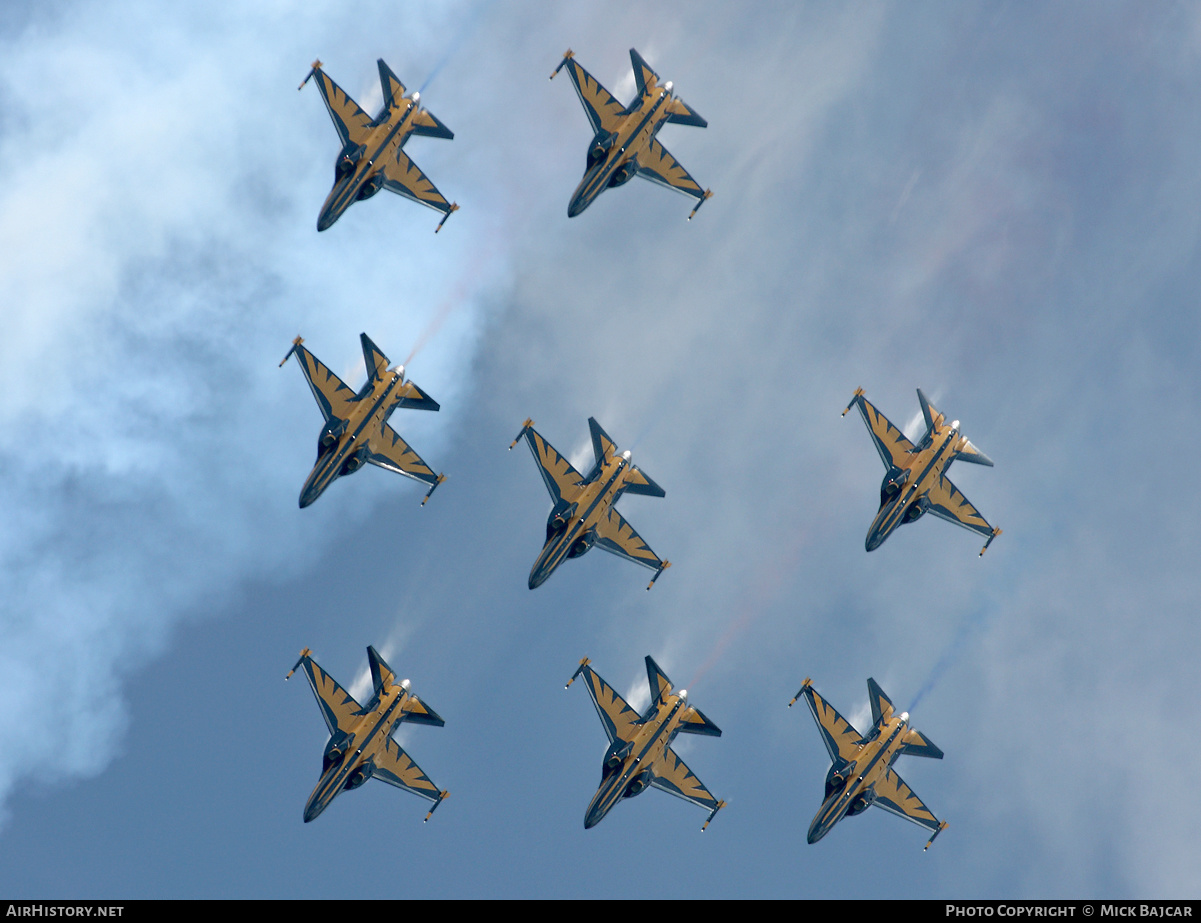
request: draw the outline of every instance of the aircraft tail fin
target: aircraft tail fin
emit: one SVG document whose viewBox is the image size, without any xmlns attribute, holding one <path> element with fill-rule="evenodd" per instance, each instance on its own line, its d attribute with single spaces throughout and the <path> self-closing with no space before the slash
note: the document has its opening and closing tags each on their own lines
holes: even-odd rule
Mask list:
<svg viewBox="0 0 1201 923">
<path fill-rule="evenodd" d="M 943 751 L 931 742 L 921 733 L 914 729 L 908 729 L 903 737 L 900 753 L 905 754 L 936 759 L 943 759 Z"/>
<path fill-rule="evenodd" d="M 395 680 L 395 673 L 372 646 L 368 646 L 367 651 L 374 692 L 378 695 L 386 685 L 391 685 Z"/>
<path fill-rule="evenodd" d="M 944 418 L 942 414 L 929 401 L 920 388 L 916 390 L 917 392 L 928 434 L 936 424 L 941 423 Z"/>
<path fill-rule="evenodd" d="M 647 655 L 645 659 L 646 666 L 652 701 L 652 706 L 673 689 L 671 681 L 656 663 L 651 656 Z"/>
<path fill-rule="evenodd" d="M 602 466 L 609 461 L 617 452 L 616 444 L 601 427 L 594 417 L 590 417 L 588 421 L 597 466 Z"/>
<path fill-rule="evenodd" d="M 390 108 L 406 95 L 406 88 L 381 58 L 377 62 L 385 107 Z"/>
<path fill-rule="evenodd" d="M 361 344 L 368 377 L 373 382 L 378 380 L 387 371 L 389 364 L 388 358 L 373 342 L 365 333 L 360 333 Z"/>
<path fill-rule="evenodd" d="M 892 702 L 873 678 L 868 678 L 869 699 L 871 707 L 873 723 L 878 726 L 882 721 L 887 721 L 892 715 L 895 710 Z"/>
<path fill-rule="evenodd" d="M 641 96 L 645 91 L 648 83 L 658 84 L 658 75 L 645 61 L 635 49 L 631 48 L 630 53 L 631 62 L 636 82 L 638 95 Z"/>
</svg>

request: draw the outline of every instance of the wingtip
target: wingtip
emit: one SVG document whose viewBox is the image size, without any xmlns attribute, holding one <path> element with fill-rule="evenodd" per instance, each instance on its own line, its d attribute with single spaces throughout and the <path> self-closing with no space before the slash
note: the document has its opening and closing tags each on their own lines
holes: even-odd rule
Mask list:
<svg viewBox="0 0 1201 923">
<path fill-rule="evenodd" d="M 857 387 L 853 395 L 852 399 L 842 413 L 844 417 L 858 399 L 865 393 L 861 387 Z"/>
<path fill-rule="evenodd" d="M 699 209 L 712 195 L 712 190 L 707 188 L 697 204 L 689 215 L 687 220 L 691 221 Z"/>
<path fill-rule="evenodd" d="M 549 79 L 553 80 L 559 71 L 566 63 L 570 59 L 574 57 L 574 51 L 569 47 L 558 65 L 548 78 Z"/>
</svg>

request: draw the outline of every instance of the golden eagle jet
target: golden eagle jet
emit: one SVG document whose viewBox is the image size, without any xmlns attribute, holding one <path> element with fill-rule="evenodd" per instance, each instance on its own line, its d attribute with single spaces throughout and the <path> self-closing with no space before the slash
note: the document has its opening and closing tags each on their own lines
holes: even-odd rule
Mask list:
<svg viewBox="0 0 1201 923">
<path fill-rule="evenodd" d="M 444 478 L 444 474 L 435 474 L 386 421 L 397 408 L 437 411 L 440 405 L 404 377 L 404 367 L 389 368 L 389 360 L 363 332 L 360 341 L 369 378 L 357 394 L 305 348 L 301 337 L 297 337 L 279 366 L 295 354 L 325 419 L 325 425 L 319 437 L 316 463 L 300 494 L 299 507 L 305 508 L 315 501 L 336 477 L 355 472 L 367 462 L 431 485 L 422 506 Z"/>
<path fill-rule="evenodd" d="M 453 132 L 419 104 L 420 94 L 416 92 L 406 98 L 406 88 L 380 58 L 378 66 L 384 104 L 381 113 L 374 120 L 335 83 L 326 75 L 319 60 L 314 62 L 300 89 L 314 77 L 342 144 L 335 166 L 335 183 L 319 214 L 317 231 L 325 231 L 356 201 L 369 198 L 383 188 L 443 213 L 435 233 L 458 206 L 448 203 L 432 183 L 402 150 L 409 137 L 416 134 L 453 140 Z"/>
<path fill-rule="evenodd" d="M 594 132 L 587 154 L 586 171 L 569 204 L 568 217 L 582 213 L 606 188 L 623 185 L 636 175 L 699 200 L 689 216 L 689 221 L 712 192 L 702 189 L 688 173 L 656 139 L 657 132 L 667 122 L 706 127 L 707 121 L 673 93 L 671 81 L 660 85 L 658 76 L 633 48 L 629 52 L 639 95 L 625 108 L 576 61 L 570 48 L 550 78 L 566 66 Z"/>
<path fill-rule="evenodd" d="M 868 553 L 880 546 L 899 525 L 913 522 L 927 512 L 987 537 L 981 556 L 1001 530 L 992 527 L 946 476 L 947 470 L 956 459 L 992 467 L 994 463 L 960 434 L 958 420 L 947 423 L 944 415 L 931 405 L 921 390 L 917 391 L 927 430 L 916 446 L 863 396 L 863 389 L 858 387 L 843 416 L 854 406 L 858 407 L 887 471 L 881 486 L 879 509 L 866 537 L 865 546 Z"/>
<path fill-rule="evenodd" d="M 893 704 L 872 678 L 867 680 L 874 727 L 867 735 L 861 735 L 813 689 L 807 677 L 790 706 L 803 695 L 813 715 L 832 762 L 826 779 L 823 803 L 808 831 L 808 844 L 817 843 L 842 817 L 860 814 L 873 804 L 933 831 L 926 850 L 948 823 L 940 822 L 891 767 L 901 754 L 943 759 L 943 752 L 917 731 L 908 726 L 908 713 L 896 713 Z"/>
<path fill-rule="evenodd" d="M 654 570 L 655 574 L 647 588 L 651 588 L 670 562 L 660 560 L 615 508 L 616 501 L 625 493 L 664 497 L 664 490 L 630 462 L 630 451 L 618 454 L 614 443 L 593 417 L 588 420 L 596 462 L 587 478 L 533 429 L 533 421 L 527 418 L 509 450 L 524 436 L 530 448 L 554 504 L 548 520 L 544 546 L 531 571 L 528 583 L 530 590 L 540 586 L 564 560 L 581 556 L 594 546 Z"/>
<path fill-rule="evenodd" d="M 652 700 L 645 713 L 639 716 L 618 693 L 590 667 L 588 658 L 583 659 L 566 687 L 582 674 L 610 743 L 603 762 L 601 784 L 587 810 L 584 823 L 586 829 L 595 826 L 620 800 L 640 794 L 650 785 L 709 810 L 702 832 L 725 803 L 716 799 L 670 747 L 679 732 L 721 737 L 721 730 L 697 709 L 687 704 L 687 690 L 673 691 L 671 682 L 648 654 L 645 659 Z"/>
<path fill-rule="evenodd" d="M 361 705 L 314 661 L 308 648 L 302 649 L 299 660 L 284 679 L 303 667 L 331 735 L 324 752 L 322 775 L 305 808 L 304 821 L 309 822 L 318 816 L 341 791 L 357 788 L 370 778 L 375 778 L 413 793 L 433 803 L 426 817 L 426 822 L 449 792 L 439 789 L 390 736 L 402 722 L 443 726 L 445 721 L 410 691 L 410 680 L 395 681 L 395 673 L 370 645 L 367 650 L 374 691 L 367 705 Z"/>
</svg>

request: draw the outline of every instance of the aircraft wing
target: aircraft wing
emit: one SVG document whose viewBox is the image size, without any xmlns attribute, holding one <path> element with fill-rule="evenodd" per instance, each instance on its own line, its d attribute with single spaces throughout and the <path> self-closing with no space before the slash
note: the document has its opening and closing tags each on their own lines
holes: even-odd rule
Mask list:
<svg viewBox="0 0 1201 923">
<path fill-rule="evenodd" d="M 814 717 L 832 762 L 838 763 L 855 759 L 858 752 L 861 736 L 812 686 L 807 680 L 801 691 Z"/>
<path fill-rule="evenodd" d="M 307 381 L 327 423 L 332 419 L 343 420 L 349 418 L 351 405 L 355 402 L 355 393 L 335 374 L 300 343 L 296 343 L 293 348 Z"/>
<path fill-rule="evenodd" d="M 929 513 L 983 535 L 992 536 L 993 529 L 976 509 L 944 474 L 935 486 L 928 491 L 925 496 L 929 503 L 926 509 Z"/>
<path fill-rule="evenodd" d="M 637 154 L 638 168 L 637 175 L 646 179 L 690 196 L 703 199 L 704 191 L 671 154 L 656 140 L 652 140 L 649 146 Z"/>
<path fill-rule="evenodd" d="M 891 767 L 884 778 L 874 786 L 875 798 L 873 804 L 933 831 L 939 830 L 940 823 L 930 810 L 912 791 Z"/>
<path fill-rule="evenodd" d="M 578 493 L 584 478 L 561 454 L 530 426 L 526 426 L 523 432 L 551 497 L 556 504 L 566 498 L 570 503 Z"/>
<path fill-rule="evenodd" d="M 710 810 L 717 808 L 718 801 L 673 750 L 669 747 L 652 768 L 653 775 L 652 786 Z"/>
<path fill-rule="evenodd" d="M 640 717 L 619 694 L 596 673 L 587 663 L 581 665 L 579 672 L 583 674 L 588 692 L 593 702 L 611 744 L 618 739 L 625 741 L 632 740 Z"/>
<path fill-rule="evenodd" d="M 575 61 L 574 57 L 569 54 L 559 66 L 567 68 L 575 89 L 592 127 L 594 133 L 615 131 L 620 119 L 625 113 L 625 109 L 603 86 Z"/>
<path fill-rule="evenodd" d="M 409 446 L 389 424 L 385 423 L 382 427 L 380 433 L 369 438 L 367 461 L 380 467 L 432 485 L 437 482 L 438 476 Z"/>
<path fill-rule="evenodd" d="M 395 160 L 387 160 L 382 170 L 384 188 L 420 204 L 446 214 L 451 213 L 452 207 L 432 183 L 402 150 L 397 149 Z"/>
<path fill-rule="evenodd" d="M 852 400 L 852 405 L 857 405 L 885 466 L 894 466 L 901 467 L 906 455 L 914 449 L 914 445 L 905 437 L 903 433 L 870 403 L 863 396 L 860 389 Z"/>
<path fill-rule="evenodd" d="M 299 665 L 303 667 L 331 735 L 339 730 L 348 731 L 355 718 L 361 716 L 362 706 L 309 656 L 303 656 Z"/>
<path fill-rule="evenodd" d="M 441 798 L 442 793 L 423 771 L 393 739 L 389 738 L 385 748 L 374 759 L 373 777 L 417 795 L 429 801 L 436 802 Z"/>
<path fill-rule="evenodd" d="M 344 147 L 350 143 L 364 144 L 373 121 L 368 114 L 317 65 L 313 70 L 311 76 L 315 79 L 333 123 Z"/>
<path fill-rule="evenodd" d="M 617 510 L 610 506 L 607 511 L 596 524 L 596 547 L 649 568 L 657 570 L 664 566 L 664 562 L 649 548 L 638 534 Z"/>
</svg>

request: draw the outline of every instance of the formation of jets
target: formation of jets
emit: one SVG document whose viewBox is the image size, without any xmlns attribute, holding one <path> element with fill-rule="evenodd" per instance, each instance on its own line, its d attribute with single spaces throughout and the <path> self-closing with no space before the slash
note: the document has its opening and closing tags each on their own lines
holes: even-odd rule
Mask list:
<svg viewBox="0 0 1201 923">
<path fill-rule="evenodd" d="M 428 484 L 422 506 L 444 478 L 416 454 L 387 421 L 397 408 L 437 411 L 440 405 L 418 387 L 364 333 L 360 336 L 367 381 L 355 392 L 296 339 L 280 365 L 295 355 L 323 416 L 316 462 L 300 493 L 300 508 L 311 505 L 335 479 L 370 463 Z M 671 747 L 680 732 L 719 737 L 722 731 L 678 690 L 649 655 L 644 658 L 652 701 L 640 715 L 583 658 L 567 685 L 582 677 L 609 740 L 598 788 L 585 813 L 584 828 L 594 827 L 620 802 L 653 786 L 706 809 L 703 831 L 726 804 L 712 795 Z M 374 691 L 362 705 L 315 663 L 306 647 L 288 676 L 303 669 L 329 729 L 320 779 L 304 810 L 305 823 L 317 817 L 338 794 L 375 777 L 432 802 L 426 820 L 448 795 L 436 786 L 391 737 L 402 721 L 441 726 L 444 720 L 410 691 L 372 647 L 366 648 Z M 664 497 L 666 492 L 623 453 L 593 417 L 588 421 L 595 462 L 585 476 L 535 430 L 528 417 L 509 448 L 525 438 L 552 500 L 544 544 L 529 574 L 528 588 L 537 589 L 566 559 L 579 557 L 595 546 L 654 571 L 647 590 L 671 564 L 657 556 L 615 507 L 625 493 Z M 595 134 L 588 147 L 585 172 L 569 203 L 568 217 L 578 216 L 605 190 L 639 176 L 694 198 L 690 220 L 709 196 L 656 138 L 665 123 L 706 127 L 706 121 L 665 84 L 635 49 L 630 50 L 637 96 L 624 107 L 567 52 L 550 77 L 566 69 Z M 327 230 L 354 203 L 385 188 L 442 213 L 437 231 L 455 209 L 402 150 L 413 134 L 453 140 L 453 133 L 409 94 L 382 59 L 377 62 L 384 103 L 373 120 L 315 62 L 302 84 L 316 82 L 341 142 L 333 186 L 318 217 L 318 231 Z M 858 814 L 874 804 L 931 830 L 927 848 L 946 827 L 891 768 L 902 753 L 941 759 L 942 752 L 908 723 L 872 678 L 868 680 L 873 726 L 862 735 L 820 696 L 807 678 L 791 704 L 803 697 L 815 719 L 831 760 L 821 807 L 808 829 L 808 843 L 817 843 L 841 818 Z M 992 527 L 946 476 L 955 459 L 991 466 L 993 462 L 976 448 L 917 390 L 927 430 L 915 445 L 857 390 L 843 414 L 857 406 L 886 469 L 878 512 L 866 537 L 866 551 L 876 550 L 896 528 L 929 512 L 987 537 L 982 553 L 1001 531 Z"/>
<path fill-rule="evenodd" d="M 526 439 L 554 504 L 548 519 L 544 546 L 531 571 L 528 583 L 530 590 L 540 586 L 564 560 L 581 556 L 594 546 L 654 570 L 648 591 L 671 562 L 660 560 L 615 508 L 616 501 L 625 493 L 664 497 L 666 492 L 632 463 L 629 450 L 618 454 L 615 444 L 593 417 L 588 420 L 596 463 L 587 477 L 583 476 L 533 428 L 533 421 L 527 418 L 509 450 L 522 438 Z"/>
</svg>

